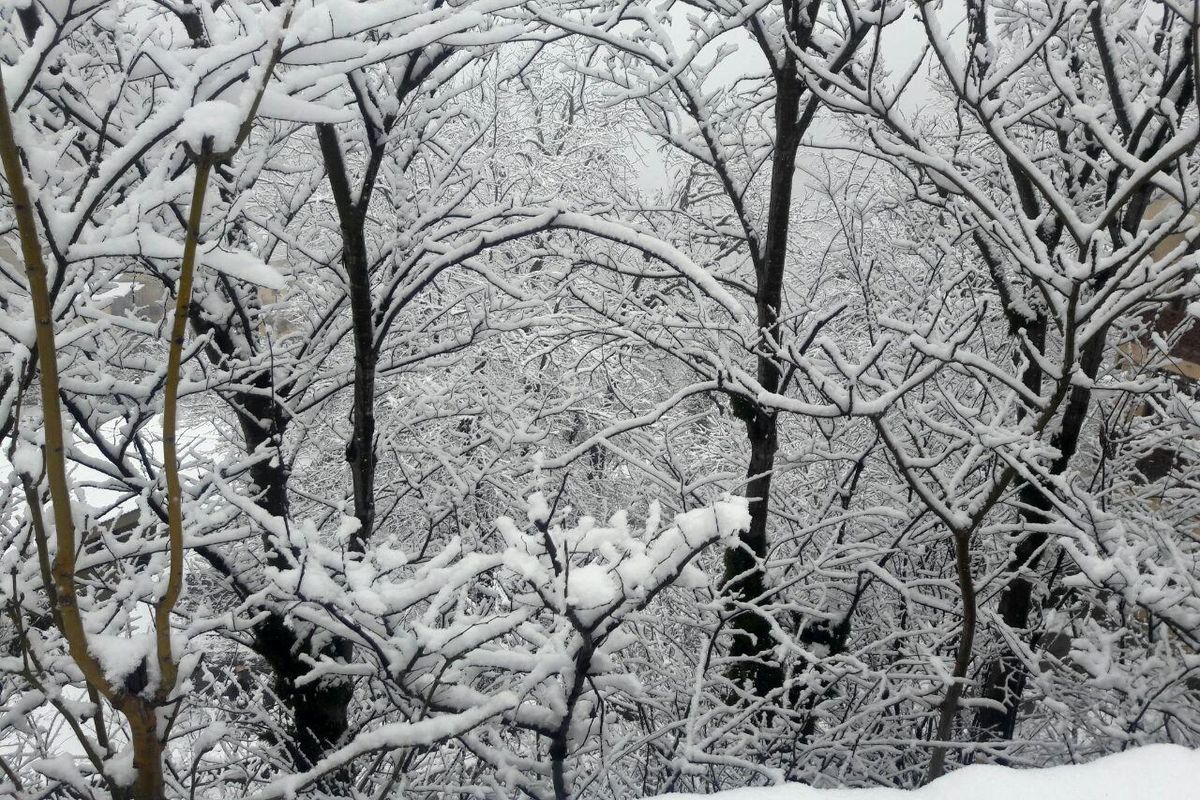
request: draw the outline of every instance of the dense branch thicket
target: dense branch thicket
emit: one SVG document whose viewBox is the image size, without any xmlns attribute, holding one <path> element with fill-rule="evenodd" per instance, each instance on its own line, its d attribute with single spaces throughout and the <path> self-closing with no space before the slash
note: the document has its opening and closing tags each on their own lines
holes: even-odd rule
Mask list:
<svg viewBox="0 0 1200 800">
<path fill-rule="evenodd" d="M 0 10 L 0 797 L 104 799 L 350 797 L 626 798 L 772 782 L 914 787 L 971 761 L 1036 766 L 1084 760 L 1152 741 L 1200 746 L 1200 331 L 1192 331 L 1200 287 L 1200 55 L 1196 6 L 1163 0 L 772 1 L 442 0 L 36 0 Z"/>
</svg>

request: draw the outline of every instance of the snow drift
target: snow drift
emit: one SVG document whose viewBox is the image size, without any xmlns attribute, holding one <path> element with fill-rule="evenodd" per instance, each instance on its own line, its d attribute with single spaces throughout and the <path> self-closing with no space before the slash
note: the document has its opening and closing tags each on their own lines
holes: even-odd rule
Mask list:
<svg viewBox="0 0 1200 800">
<path fill-rule="evenodd" d="M 1176 745 L 1158 744 L 1111 755 L 1087 764 L 1025 770 L 989 765 L 974 765 L 959 769 L 920 789 L 909 791 L 886 788 L 854 789 L 816 789 L 798 784 L 729 790 L 710 795 L 680 794 L 661 795 L 659 800 L 680 800 L 703 797 L 720 800 L 1193 800 L 1200 796 L 1200 752 Z"/>
</svg>

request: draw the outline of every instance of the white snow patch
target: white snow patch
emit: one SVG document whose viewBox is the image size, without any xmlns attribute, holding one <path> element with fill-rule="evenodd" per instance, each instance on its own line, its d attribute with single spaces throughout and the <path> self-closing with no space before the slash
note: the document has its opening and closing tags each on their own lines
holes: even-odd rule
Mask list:
<svg viewBox="0 0 1200 800">
<path fill-rule="evenodd" d="M 39 449 L 23 441 L 18 441 L 11 460 L 11 465 L 17 472 L 35 479 L 41 475 L 42 467 L 41 453 Z"/>
<path fill-rule="evenodd" d="M 534 524 L 543 524 L 548 522 L 551 514 L 549 505 L 544 494 L 540 491 L 532 494 L 527 500 L 529 521 Z"/>
<path fill-rule="evenodd" d="M 704 797 L 720 800 L 1152 800 L 1193 800 L 1200 785 L 1200 752 L 1176 745 L 1158 744 L 1111 755 L 1086 764 L 1024 770 L 990 765 L 973 765 L 959 769 L 922 788 L 910 791 L 886 788 L 850 789 L 816 789 L 798 784 L 728 790 L 710 795 L 680 794 L 661 795 L 662 799 L 687 800 Z"/>
<path fill-rule="evenodd" d="M 352 121 L 353 116 L 347 108 L 334 108 L 318 103 L 285 94 L 268 88 L 263 94 L 258 111 L 259 115 L 267 118 L 305 123 L 335 123 Z"/>
<path fill-rule="evenodd" d="M 573 606 L 583 609 L 596 609 L 612 602 L 616 594 L 616 584 L 606 567 L 601 564 L 589 564 L 575 567 L 569 572 L 567 601 Z"/>
<path fill-rule="evenodd" d="M 236 279 L 278 291 L 286 287 L 286 280 L 282 274 L 251 253 L 244 251 L 227 251 L 214 248 L 203 252 L 200 257 L 203 264 Z"/>
<path fill-rule="evenodd" d="M 92 633 L 88 638 L 88 649 L 100 662 L 108 681 L 114 685 L 121 685 L 127 677 L 139 667 L 148 654 L 151 641 L 147 635 L 124 636 Z"/>
<path fill-rule="evenodd" d="M 211 138 L 213 151 L 219 153 L 230 150 L 236 142 L 243 118 L 242 112 L 236 104 L 227 101 L 213 100 L 199 103 L 185 111 L 176 132 L 177 137 L 195 152 L 200 152 L 204 138 Z"/>
</svg>

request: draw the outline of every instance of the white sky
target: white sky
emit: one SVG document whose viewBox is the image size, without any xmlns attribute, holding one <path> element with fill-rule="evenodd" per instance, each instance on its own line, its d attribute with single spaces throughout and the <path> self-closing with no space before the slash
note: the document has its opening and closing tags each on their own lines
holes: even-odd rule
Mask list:
<svg viewBox="0 0 1200 800">
<path fill-rule="evenodd" d="M 880 44 L 883 62 L 894 75 L 906 73 L 921 55 L 927 35 L 913 8 L 907 8 L 901 18 L 884 28 Z M 710 82 L 732 82 L 749 73 L 762 71 L 764 64 L 761 52 L 745 30 L 737 30 L 727 34 L 718 41 L 722 44 L 737 44 L 738 50 L 725 58 L 713 72 Z M 666 178 L 662 163 L 655 155 L 653 142 L 647 137 L 639 137 L 637 145 L 644 167 L 640 183 L 645 188 L 650 189 L 664 185 Z M 928 61 L 908 87 L 901 102 L 901 108 L 912 114 L 919 114 L 931 98 L 930 82 L 927 77 L 929 68 Z M 965 0 L 944 0 L 936 13 L 942 31 L 961 41 L 964 34 L 962 25 L 965 15 Z M 688 48 L 688 27 L 681 15 L 671 29 L 677 37 L 675 44 L 680 53 Z M 831 125 L 818 123 L 810 136 L 818 141 L 828 139 L 837 131 Z M 801 153 L 801 161 L 815 159 L 818 155 Z"/>
</svg>

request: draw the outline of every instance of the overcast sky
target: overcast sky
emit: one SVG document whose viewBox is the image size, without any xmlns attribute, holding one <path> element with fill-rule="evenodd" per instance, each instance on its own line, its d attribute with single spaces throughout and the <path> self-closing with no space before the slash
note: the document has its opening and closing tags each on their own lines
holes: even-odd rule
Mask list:
<svg viewBox="0 0 1200 800">
<path fill-rule="evenodd" d="M 892 74 L 904 74 L 921 55 L 926 33 L 913 8 L 908 8 L 901 18 L 884 28 L 881 43 L 881 52 L 884 63 Z M 763 71 L 764 61 L 761 52 L 744 28 L 727 33 L 718 41 L 722 44 L 736 44 L 738 49 L 723 60 L 713 72 L 710 81 L 731 83 L 746 74 Z M 666 177 L 661 162 L 654 153 L 654 144 L 647 138 L 642 136 L 638 146 L 645 168 L 641 177 L 641 184 L 648 189 L 663 186 Z M 927 62 L 906 90 L 901 106 L 908 113 L 919 114 L 931 97 Z M 962 24 L 965 14 L 965 0 L 944 0 L 937 14 L 942 30 L 957 39 L 962 36 Z M 678 37 L 676 45 L 681 53 L 689 47 L 689 29 L 682 14 L 673 28 Z M 831 138 L 837 129 L 831 124 L 816 124 L 811 137 L 819 140 Z M 811 153 L 807 156 L 810 161 L 817 156 Z M 802 165 L 806 156 L 801 154 Z"/>
</svg>

